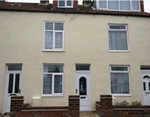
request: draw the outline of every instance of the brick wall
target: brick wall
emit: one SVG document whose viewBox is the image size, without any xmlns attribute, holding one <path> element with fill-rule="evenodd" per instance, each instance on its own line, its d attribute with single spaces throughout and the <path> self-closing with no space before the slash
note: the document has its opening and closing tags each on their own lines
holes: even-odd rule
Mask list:
<svg viewBox="0 0 150 117">
<path fill-rule="evenodd" d="M 68 107 L 69 111 L 69 115 L 71 115 L 71 117 L 79 117 L 80 105 L 80 99 L 79 101 L 80 97 L 78 96 L 69 96 L 69 109 Z"/>
<path fill-rule="evenodd" d="M 11 107 L 10 109 L 11 113 L 13 111 L 21 111 L 22 109 L 22 108 L 24 101 L 24 97 L 22 96 L 12 96 L 11 99 L 11 105 L 10 103 Z"/>
<path fill-rule="evenodd" d="M 24 103 L 24 97 L 22 96 L 18 96 L 12 97 L 11 102 L 11 112 L 16 115 L 18 116 L 16 117 L 27 117 L 31 116 L 48 117 L 70 117 L 68 116 L 75 117 L 79 117 L 79 112 L 80 100 L 79 96 L 74 95 L 70 95 L 72 96 L 69 96 L 68 101 L 68 106 L 54 107 L 29 107 L 28 104 L 24 104 L 23 101 Z"/>
<path fill-rule="evenodd" d="M 110 95 L 101 95 L 100 97 L 100 101 L 96 102 L 96 110 L 97 114 L 98 114 L 105 117 L 150 117 L 150 106 L 138 106 L 140 105 L 136 106 L 113 106 L 112 103 L 112 96 Z"/>
<path fill-rule="evenodd" d="M 78 9 L 78 0 L 73 0 L 73 9 L 76 10 Z M 53 0 L 53 9 L 58 9 L 58 0 Z"/>
</svg>

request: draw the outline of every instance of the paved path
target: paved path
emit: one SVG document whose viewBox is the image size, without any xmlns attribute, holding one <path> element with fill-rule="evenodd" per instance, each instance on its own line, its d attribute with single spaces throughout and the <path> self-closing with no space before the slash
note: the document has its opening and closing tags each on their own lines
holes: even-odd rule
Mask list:
<svg viewBox="0 0 150 117">
<path fill-rule="evenodd" d="M 93 112 L 80 112 L 80 117 L 101 117 L 99 116 Z"/>
</svg>

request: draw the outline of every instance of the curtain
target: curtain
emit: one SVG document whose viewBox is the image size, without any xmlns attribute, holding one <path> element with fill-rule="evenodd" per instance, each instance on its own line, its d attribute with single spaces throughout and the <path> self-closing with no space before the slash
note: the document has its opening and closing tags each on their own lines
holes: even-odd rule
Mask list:
<svg viewBox="0 0 150 117">
<path fill-rule="evenodd" d="M 54 93 L 62 93 L 62 75 L 55 75 L 54 78 Z"/>
<path fill-rule="evenodd" d="M 127 48 L 127 36 L 126 31 L 109 31 L 109 46 L 110 50 L 127 50 L 128 46 Z"/>
<path fill-rule="evenodd" d="M 49 31 L 46 31 L 45 34 L 45 49 L 53 49 L 53 32 Z"/>
<path fill-rule="evenodd" d="M 43 80 L 43 94 L 52 94 L 52 74 L 44 74 L 43 77 L 44 77 Z"/>
<path fill-rule="evenodd" d="M 62 35 L 63 37 L 62 32 L 56 32 L 55 35 L 55 48 L 63 49 L 62 48 Z"/>
<path fill-rule="evenodd" d="M 111 93 L 114 94 L 129 94 L 129 78 L 128 73 L 111 73 Z"/>
<path fill-rule="evenodd" d="M 122 0 L 120 2 L 120 10 L 131 10 L 130 7 L 130 0 L 125 1 L 125 0 L 122 1 Z"/>
</svg>

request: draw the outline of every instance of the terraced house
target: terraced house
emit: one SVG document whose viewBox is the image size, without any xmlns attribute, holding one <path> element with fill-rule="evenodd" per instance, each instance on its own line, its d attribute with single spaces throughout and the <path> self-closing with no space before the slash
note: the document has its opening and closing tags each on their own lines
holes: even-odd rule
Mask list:
<svg viewBox="0 0 150 117">
<path fill-rule="evenodd" d="M 150 14 L 145 12 L 144 9 L 143 1 L 137 0 L 105 0 L 83 1 L 83 5 L 78 5 L 78 0 L 55 0 L 51 5 L 48 0 L 41 0 L 40 3 L 15 3 L 3 1 L 1 0 L 0 5 L 0 113 L 5 113 L 10 112 L 10 100 L 11 96 L 20 95 L 25 97 L 25 103 L 28 103 L 32 106 L 64 106 L 68 105 L 68 95 L 80 95 L 80 111 L 95 111 L 95 102 L 99 99 L 99 95 L 104 94 L 111 94 L 114 98 L 115 102 L 120 102 L 125 100 L 129 102 L 136 101 L 142 101 L 142 105 L 150 105 L 150 56 L 149 52 L 150 48 Z"/>
</svg>

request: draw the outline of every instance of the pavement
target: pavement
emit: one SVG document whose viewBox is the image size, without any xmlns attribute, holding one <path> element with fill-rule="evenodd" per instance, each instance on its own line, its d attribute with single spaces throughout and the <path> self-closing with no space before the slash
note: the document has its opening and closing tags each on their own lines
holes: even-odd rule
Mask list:
<svg viewBox="0 0 150 117">
<path fill-rule="evenodd" d="M 93 112 L 80 112 L 80 117 L 101 117 Z M 0 114 L 0 117 L 16 117 L 13 115 L 4 115 Z"/>
</svg>

